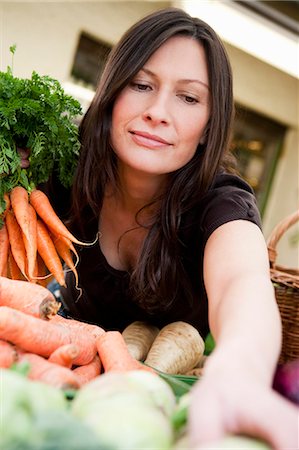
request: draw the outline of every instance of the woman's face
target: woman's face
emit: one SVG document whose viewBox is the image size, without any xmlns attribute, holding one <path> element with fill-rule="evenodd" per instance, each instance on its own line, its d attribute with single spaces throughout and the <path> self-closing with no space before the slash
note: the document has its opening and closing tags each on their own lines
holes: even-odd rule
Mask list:
<svg viewBox="0 0 299 450">
<path fill-rule="evenodd" d="M 154 53 L 128 86 L 124 88 L 116 100 L 113 110 L 112 119 L 111 141 L 113 148 L 119 159 L 120 164 L 143 173 L 160 175 L 172 172 L 182 167 L 191 160 L 204 133 L 205 128 L 209 118 L 209 85 L 207 64 L 203 47 L 196 40 L 181 36 L 176 36 L 171 38 Z"/>
</svg>

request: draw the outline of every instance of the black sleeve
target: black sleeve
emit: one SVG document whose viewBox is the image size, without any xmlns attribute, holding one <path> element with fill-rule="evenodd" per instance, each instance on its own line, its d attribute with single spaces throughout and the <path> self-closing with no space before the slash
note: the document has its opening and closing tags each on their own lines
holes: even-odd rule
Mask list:
<svg viewBox="0 0 299 450">
<path fill-rule="evenodd" d="M 230 221 L 237 220 L 246 220 L 255 224 L 262 230 L 261 218 L 253 190 L 246 182 L 236 175 L 225 174 L 221 174 L 217 176 L 214 184 L 205 197 L 202 205 L 201 228 L 204 244 L 206 243 L 210 235 L 220 226 Z"/>
</svg>

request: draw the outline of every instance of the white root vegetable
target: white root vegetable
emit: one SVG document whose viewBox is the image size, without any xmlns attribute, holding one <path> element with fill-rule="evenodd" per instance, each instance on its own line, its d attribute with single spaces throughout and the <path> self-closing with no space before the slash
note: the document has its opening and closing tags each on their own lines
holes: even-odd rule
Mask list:
<svg viewBox="0 0 299 450">
<path fill-rule="evenodd" d="M 197 368 L 199 367 L 189 370 L 184 374 L 182 375 L 190 376 L 194 376 L 199 377 L 203 376 L 204 370 L 204 368 Z"/>
<path fill-rule="evenodd" d="M 199 360 L 195 367 L 190 370 L 189 370 L 184 374 L 182 375 L 192 376 L 196 376 L 200 377 L 203 376 L 204 372 L 204 367 L 207 360 L 208 356 L 203 354 Z"/>
<path fill-rule="evenodd" d="M 208 358 L 208 356 L 203 354 L 194 368 L 194 369 L 197 368 L 203 368 L 206 363 L 206 362 Z"/>
<path fill-rule="evenodd" d="M 159 328 L 146 322 L 140 321 L 133 322 L 124 329 L 122 333 L 124 339 L 127 345 L 129 352 L 133 358 L 139 361 L 144 361 L 152 344 L 159 332 Z"/>
<path fill-rule="evenodd" d="M 197 365 L 204 352 L 204 341 L 197 330 L 191 325 L 182 321 L 178 321 L 169 324 L 161 329 L 153 343 L 148 353 L 145 363 L 149 366 L 168 374 L 183 374 L 192 369 Z"/>
</svg>

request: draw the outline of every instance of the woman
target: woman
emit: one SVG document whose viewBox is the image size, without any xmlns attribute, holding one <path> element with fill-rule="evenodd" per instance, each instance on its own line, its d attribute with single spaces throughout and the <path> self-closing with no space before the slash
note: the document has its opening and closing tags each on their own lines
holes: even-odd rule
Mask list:
<svg viewBox="0 0 299 450">
<path fill-rule="evenodd" d="M 261 230 L 261 223 L 252 189 L 241 179 L 232 173 L 229 145 L 233 115 L 232 78 L 230 65 L 222 43 L 208 25 L 178 9 L 170 8 L 149 15 L 131 28 L 111 53 L 93 101 L 80 126 L 82 149 L 72 192 L 71 226 L 78 238 L 92 241 L 98 232 L 98 245 L 81 249 L 78 269 L 82 294 L 79 298 L 72 274 L 67 274 L 67 288 L 62 290 L 63 302 L 67 313 L 75 318 L 96 323 L 107 329 L 122 329 L 134 320 L 146 320 L 159 326 L 177 320 L 184 320 L 194 325 L 204 338 L 210 329 L 216 341 L 216 347 L 206 366 L 204 378 L 194 386 L 190 417 L 190 438 L 194 446 L 219 438 L 227 433 L 244 433 L 264 438 L 277 449 L 296 448 L 297 409 L 270 389 L 281 345 L 281 324 L 270 279 L 266 245 Z M 65 211 L 65 207 L 56 203 L 57 211 Z"/>
</svg>

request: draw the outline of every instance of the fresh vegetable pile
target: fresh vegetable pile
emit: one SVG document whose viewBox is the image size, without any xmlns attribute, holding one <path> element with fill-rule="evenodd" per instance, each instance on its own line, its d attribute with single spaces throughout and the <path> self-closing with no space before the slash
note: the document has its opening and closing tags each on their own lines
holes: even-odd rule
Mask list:
<svg viewBox="0 0 299 450">
<path fill-rule="evenodd" d="M 0 390 L 0 402 L 6 404 L 0 427 L 3 447 L 10 450 L 14 448 L 49 449 L 56 438 L 56 449 L 64 448 L 93 449 L 150 449 L 169 450 L 175 438 L 176 427 L 172 420 L 176 405 L 176 395 L 170 385 L 159 376 L 153 368 L 147 366 L 134 358 L 129 351 L 122 334 L 117 331 L 106 331 L 97 326 L 62 317 L 56 314 L 59 309 L 59 305 L 49 290 L 42 286 L 29 282 L 0 277 L 0 379 L 5 389 Z M 76 428 L 75 432 L 80 434 L 77 448 L 72 438 L 68 444 L 62 432 L 64 426 L 68 439 L 71 427 Z M 179 386 L 182 394 L 190 389 L 189 385 L 173 379 L 171 386 Z M 64 407 L 61 396 L 65 392 L 72 396 L 71 406 Z M 20 417 L 21 427 L 11 427 L 12 421 L 16 422 Z M 21 370 L 26 372 L 26 378 L 13 372 Z M 47 398 L 55 392 L 47 408 Z M 92 432 L 86 440 L 87 428 Z"/>
<path fill-rule="evenodd" d="M 154 374 L 143 371 L 132 371 L 120 373 L 111 372 L 97 377 L 75 393 L 72 399 L 61 390 L 27 378 L 14 370 L 0 369 L 0 377 L 3 388 L 0 392 L 0 400 L 2 407 L 0 426 L 0 447 L 6 450 L 133 450 L 186 450 L 191 448 L 186 431 L 190 393 L 185 393 L 178 399 L 168 383 Z M 251 438 L 239 436 L 230 436 L 205 448 L 214 449 L 239 450 L 250 449 L 271 450 L 266 444 Z"/>
<path fill-rule="evenodd" d="M 6 72 L 0 72 L 0 241 L 0 275 L 15 279 L 23 279 L 41 283 L 51 275 L 63 286 L 65 282 L 62 264 L 66 264 L 74 272 L 77 279 L 74 261 L 78 256 L 73 245 L 76 240 L 63 225 L 56 215 L 47 198 L 37 187 L 42 183 L 47 182 L 53 172 L 57 172 L 57 177 L 65 187 L 70 187 L 78 158 L 79 150 L 78 128 L 73 119 L 81 114 L 81 107 L 78 101 L 65 94 L 58 81 L 46 76 L 41 76 L 33 71 L 31 79 L 21 79 L 13 76 L 12 70 L 9 66 Z M 29 169 L 22 169 L 18 148 L 30 148 Z M 12 46 L 11 53 L 16 50 Z"/>
<path fill-rule="evenodd" d="M 201 359 L 204 347 L 203 340 L 195 329 L 189 324 L 182 322 L 176 322 L 165 327 L 160 330 L 150 344 L 148 353 L 144 356 L 145 362 L 137 359 L 130 353 L 130 349 L 126 343 L 126 339 L 134 340 L 134 332 L 136 337 L 136 345 L 144 343 L 140 338 L 142 329 L 146 329 L 149 325 L 143 322 L 138 322 L 127 328 L 122 335 L 119 331 L 105 331 L 100 327 L 71 319 L 67 319 L 57 314 L 60 305 L 49 290 L 42 286 L 29 282 L 0 277 L 0 367 L 8 368 L 15 362 L 28 362 L 30 366 L 28 374 L 29 378 L 45 382 L 60 388 L 69 388 L 76 389 L 102 372 L 126 372 L 132 370 L 139 370 L 155 373 L 162 370 L 169 374 L 183 373 Z M 167 356 L 170 365 L 161 365 Z M 184 329 L 185 336 L 181 333 Z M 169 351 L 173 357 L 169 357 Z"/>
<path fill-rule="evenodd" d="M 11 280 L 0 276 L 0 402 L 1 406 L 0 437 L 0 448 L 7 450 L 61 450 L 66 448 L 70 450 L 178 450 L 190 448 L 187 431 L 188 417 L 192 386 L 199 378 L 176 375 L 192 366 L 196 360 L 198 366 L 203 350 L 202 339 L 198 338 L 192 327 L 182 322 L 175 322 L 160 330 L 144 322 L 133 322 L 122 334 L 116 331 L 106 331 L 99 327 L 57 315 L 59 305 L 50 291 L 42 286 L 26 281 Z M 265 443 L 246 437 L 232 436 L 213 444 L 210 448 L 238 449 L 251 448 L 270 450 Z M 150 357 L 155 359 L 155 366 L 151 367 L 143 363 Z M 166 360 L 168 366 L 163 366 L 168 374 L 155 369 L 156 365 L 161 369 Z M 194 360 L 194 347 L 201 349 Z"/>
</svg>

